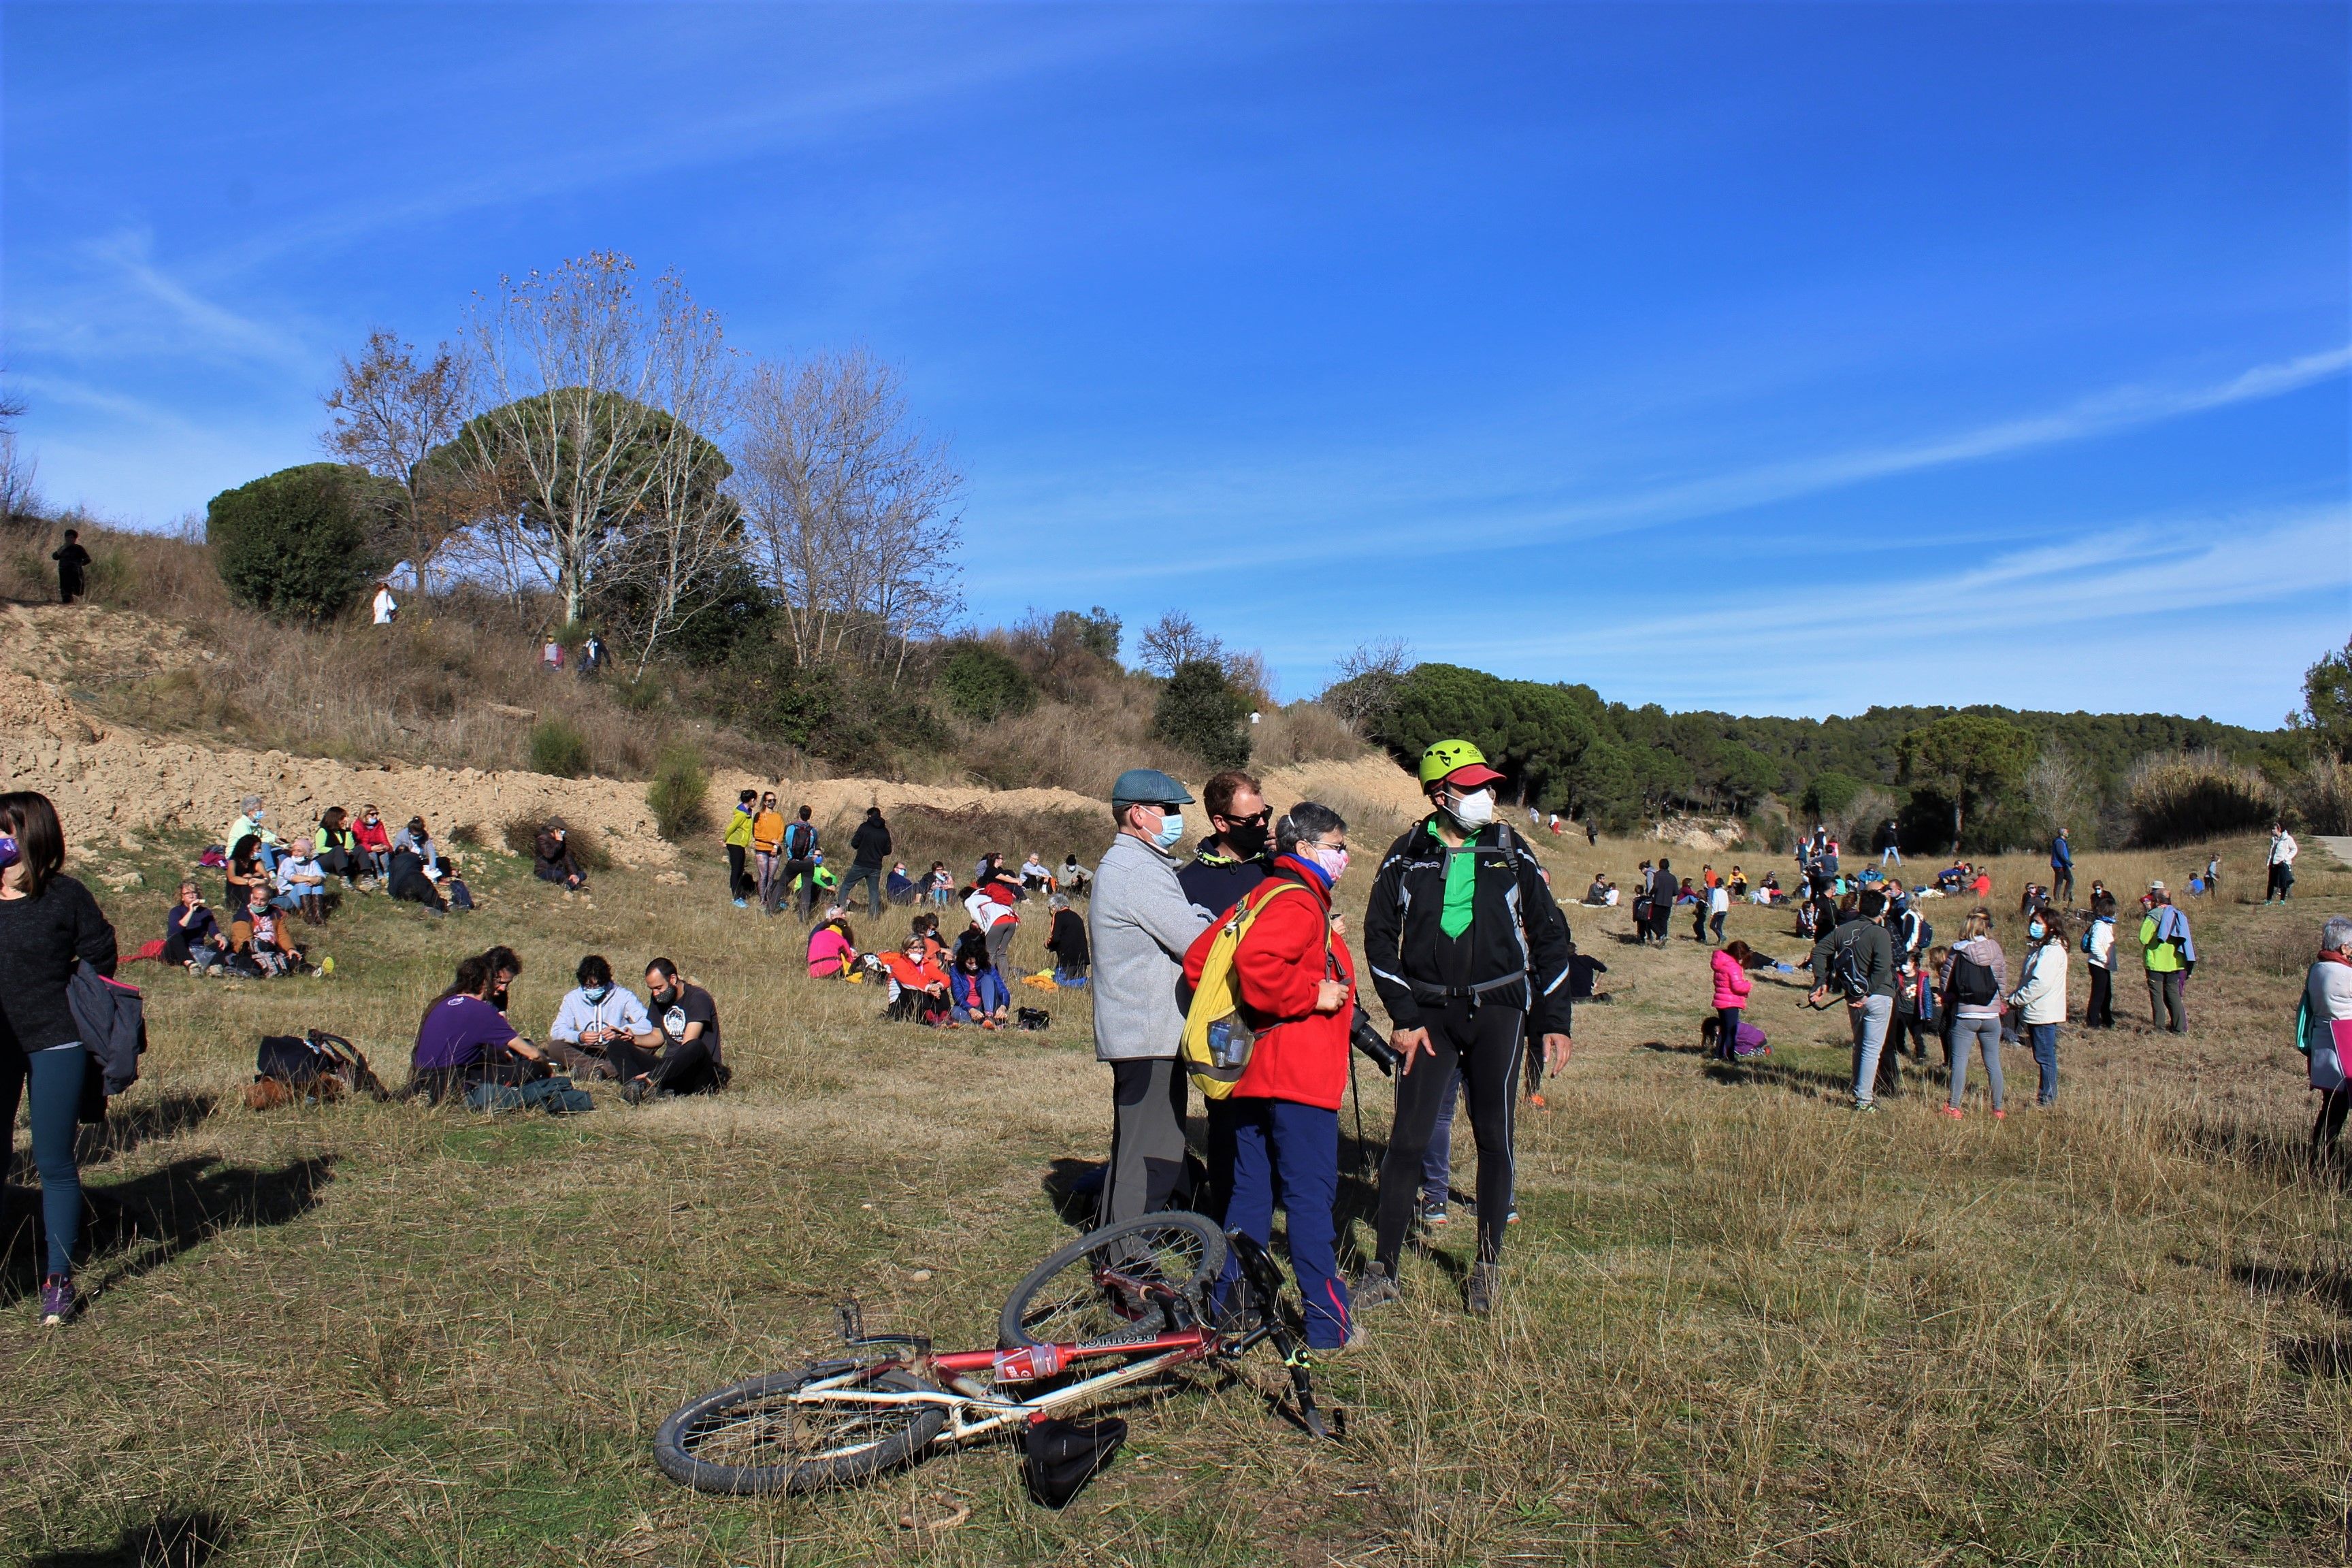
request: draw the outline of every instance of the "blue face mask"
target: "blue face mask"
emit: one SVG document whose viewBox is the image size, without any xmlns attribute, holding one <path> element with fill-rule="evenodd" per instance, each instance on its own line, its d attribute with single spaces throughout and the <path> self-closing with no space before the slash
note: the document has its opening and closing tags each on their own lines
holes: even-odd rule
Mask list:
<svg viewBox="0 0 2352 1568">
<path fill-rule="evenodd" d="M 2029 936 L 2037 940 L 2046 936 L 2046 928 L 2042 921 L 2034 921 L 2030 924 L 2028 931 Z"/>
<path fill-rule="evenodd" d="M 1173 847 L 1182 837 L 1184 830 L 1184 819 L 1181 812 L 1170 811 L 1163 814 L 1163 823 L 1152 840 L 1156 847 L 1164 851 Z"/>
<path fill-rule="evenodd" d="M 592 1005 L 599 1005 L 610 994 L 611 987 L 606 985 L 583 987 L 583 997 Z"/>
</svg>

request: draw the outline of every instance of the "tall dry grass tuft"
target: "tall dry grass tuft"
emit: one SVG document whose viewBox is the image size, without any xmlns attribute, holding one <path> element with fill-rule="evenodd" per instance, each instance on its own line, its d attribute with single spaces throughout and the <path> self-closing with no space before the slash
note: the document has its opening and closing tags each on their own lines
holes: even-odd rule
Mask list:
<svg viewBox="0 0 2352 1568">
<path fill-rule="evenodd" d="M 2219 837 L 2265 824 L 2280 806 L 2275 790 L 2261 773 L 2210 749 L 2143 758 L 2127 775 L 2124 795 L 2133 843 L 2147 846 L 2163 846 Z"/>
</svg>

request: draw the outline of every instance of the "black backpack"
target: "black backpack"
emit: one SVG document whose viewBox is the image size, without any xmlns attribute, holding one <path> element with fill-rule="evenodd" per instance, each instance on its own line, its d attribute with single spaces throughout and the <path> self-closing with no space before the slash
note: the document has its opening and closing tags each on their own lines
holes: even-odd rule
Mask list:
<svg viewBox="0 0 2352 1568">
<path fill-rule="evenodd" d="M 1956 952 L 1953 956 L 1951 983 L 1948 989 L 1948 999 L 1954 1004 L 1979 1006 L 1991 1005 L 1999 997 L 1999 983 L 1991 968 Z"/>
</svg>

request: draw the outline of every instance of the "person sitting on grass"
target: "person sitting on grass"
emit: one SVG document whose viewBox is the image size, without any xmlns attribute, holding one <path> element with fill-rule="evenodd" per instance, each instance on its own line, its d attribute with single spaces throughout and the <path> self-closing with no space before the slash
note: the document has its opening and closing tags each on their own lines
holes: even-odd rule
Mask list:
<svg viewBox="0 0 2352 1568">
<path fill-rule="evenodd" d="M 614 1041 L 625 1040 L 648 1048 L 660 1041 L 643 1003 L 626 988 L 615 986 L 608 961 L 601 953 L 583 956 L 575 972 L 576 987 L 566 994 L 548 1032 L 549 1052 L 569 1068 L 591 1076 L 610 1076 L 609 1047 Z"/>
<path fill-rule="evenodd" d="M 272 902 L 299 915 L 304 924 L 317 925 L 325 923 L 326 875 L 309 846 L 298 843 L 280 856 L 275 880 L 279 896 Z"/>
<path fill-rule="evenodd" d="M 356 836 L 348 824 L 348 815 L 341 806 L 331 806 L 321 814 L 312 843 L 312 854 L 324 876 L 344 878 L 347 886 L 355 887 L 359 877 L 367 869 Z"/>
<path fill-rule="evenodd" d="M 948 946 L 940 936 L 940 917 L 935 913 L 927 911 L 914 916 L 910 925 L 910 935 L 923 942 L 926 961 L 940 965 L 944 974 L 947 963 Z"/>
<path fill-rule="evenodd" d="M 435 914 L 445 914 L 449 905 L 440 889 L 442 871 L 437 848 L 433 843 L 423 818 L 418 816 L 394 840 L 389 860 L 388 887 L 393 899 L 419 903 Z"/>
<path fill-rule="evenodd" d="M 652 1098 L 718 1092 L 731 1078 L 722 1060 L 719 1024 L 714 1002 L 708 991 L 681 978 L 673 961 L 662 956 L 650 961 L 646 973 L 650 1016 L 661 1043 L 650 1049 L 632 1040 L 613 1039 L 607 1043 L 607 1057 L 624 1082 L 624 1099 L 633 1105 Z"/>
<path fill-rule="evenodd" d="M 906 862 L 894 863 L 886 877 L 885 895 L 889 904 L 901 906 L 914 903 L 919 890 L 909 874 Z"/>
<path fill-rule="evenodd" d="M 226 959 L 229 944 L 212 911 L 204 904 L 194 882 L 184 881 L 179 887 L 177 901 L 167 915 L 163 957 L 166 962 L 183 964 L 191 974 L 217 973 Z"/>
<path fill-rule="evenodd" d="M 1581 901 L 1587 906 L 1599 907 L 1606 904 L 1609 885 L 1601 873 L 1597 871 Z"/>
<path fill-rule="evenodd" d="M 1084 896 L 1090 887 L 1091 876 L 1088 870 L 1080 865 L 1074 853 L 1066 853 L 1057 879 L 1059 889 L 1073 896 Z"/>
<path fill-rule="evenodd" d="M 359 820 L 352 832 L 362 863 L 362 875 L 372 875 L 380 885 L 390 876 L 391 841 L 388 828 L 376 806 L 371 804 L 363 805 Z"/>
<path fill-rule="evenodd" d="M 284 930 L 282 919 L 262 887 L 257 885 L 249 891 L 247 908 L 231 928 L 232 947 L 245 962 L 240 967 L 257 977 L 283 977 L 305 967 L 307 954 Z"/>
<path fill-rule="evenodd" d="M 1048 899 L 1053 919 L 1045 949 L 1055 956 L 1054 984 L 1064 988 L 1084 988 L 1089 984 L 1090 953 L 1086 920 L 1076 912 L 1067 895 L 1057 891 Z"/>
<path fill-rule="evenodd" d="M 811 978 L 840 978 L 853 972 L 859 957 L 854 932 L 841 906 L 828 906 L 820 923 L 810 933 L 806 952 L 807 973 Z"/>
<path fill-rule="evenodd" d="M 992 1029 L 1003 1026 L 1010 1005 L 1009 993 L 999 973 L 989 963 L 985 949 L 964 948 L 961 952 L 951 976 L 955 1020 Z"/>
<path fill-rule="evenodd" d="M 1019 880 L 1024 889 L 1030 892 L 1043 892 L 1053 889 L 1053 877 L 1035 850 L 1032 850 L 1027 855 L 1019 870 Z"/>
<path fill-rule="evenodd" d="M 502 1012 L 490 1000 L 499 979 L 489 954 L 471 956 L 458 964 L 451 984 L 425 1009 L 412 1053 L 412 1077 L 405 1094 L 436 1103 L 447 1098 L 462 1099 L 474 1085 L 486 1082 L 520 1084 L 545 1072 L 546 1056 L 516 1031 Z"/>
<path fill-rule="evenodd" d="M 534 874 L 539 879 L 559 884 L 571 891 L 584 890 L 588 881 L 574 858 L 568 841 L 568 826 L 561 816 L 551 816 L 534 839 Z"/>
<path fill-rule="evenodd" d="M 935 953 L 936 943 L 919 930 L 909 934 L 902 949 L 878 954 L 881 964 L 895 986 L 888 1015 L 895 1021 L 917 1021 L 935 1027 L 948 1021 L 951 1007 L 949 980 Z"/>
<path fill-rule="evenodd" d="M 233 914 L 248 907 L 250 890 L 257 886 L 267 890 L 271 887 L 271 879 L 262 861 L 258 837 L 249 833 L 234 841 L 224 875 L 225 886 L 223 907 Z"/>
</svg>

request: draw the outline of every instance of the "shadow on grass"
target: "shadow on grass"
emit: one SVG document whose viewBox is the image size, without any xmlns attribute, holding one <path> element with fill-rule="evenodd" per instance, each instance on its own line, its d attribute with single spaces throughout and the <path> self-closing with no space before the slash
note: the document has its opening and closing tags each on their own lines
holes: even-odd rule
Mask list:
<svg viewBox="0 0 2352 1568">
<path fill-rule="evenodd" d="M 25 1559 L 28 1568 L 199 1568 L 211 1562 L 231 1537 L 229 1521 L 207 1510 L 167 1513 L 144 1525 L 126 1528 L 113 1544 L 92 1549 L 53 1552 Z"/>
<path fill-rule="evenodd" d="M 217 1097 L 208 1094 L 173 1094 L 121 1110 L 110 1108 L 104 1123 L 80 1128 L 76 1156 L 83 1167 L 121 1157 L 148 1142 L 167 1139 L 190 1130 L 206 1119 L 217 1105 Z"/>
<path fill-rule="evenodd" d="M 2352 1276 L 2341 1271 L 2323 1271 L 2273 1264 L 2244 1263 L 2230 1267 L 2230 1277 L 2257 1293 L 2279 1297 L 2312 1296 L 2344 1314 L 2352 1317 Z"/>
<path fill-rule="evenodd" d="M 2237 1164 L 2283 1182 L 2292 1183 L 2309 1178 L 2313 1170 L 2307 1134 L 2245 1121 L 2200 1120 L 2180 1131 L 2191 1152 L 2214 1162 Z"/>
<path fill-rule="evenodd" d="M 85 1191 L 82 1255 L 89 1259 L 83 1294 L 93 1301 L 116 1285 L 160 1268 L 226 1228 L 284 1225 L 314 1208 L 331 1176 L 331 1156 L 307 1157 L 276 1168 L 232 1166 L 203 1155 L 179 1160 L 139 1178 Z M 38 1287 L 45 1259 L 37 1194 L 28 1188 L 11 1188 L 0 1197 L 0 1236 L 5 1236 L 5 1255 L 0 1255 L 0 1306 L 30 1296 Z"/>
</svg>

